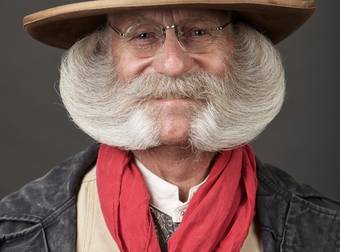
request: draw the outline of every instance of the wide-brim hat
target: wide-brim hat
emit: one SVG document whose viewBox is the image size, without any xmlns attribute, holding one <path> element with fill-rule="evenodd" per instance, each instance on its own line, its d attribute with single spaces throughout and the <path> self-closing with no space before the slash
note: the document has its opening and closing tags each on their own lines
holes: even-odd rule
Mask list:
<svg viewBox="0 0 340 252">
<path fill-rule="evenodd" d="M 93 0 L 64 5 L 40 11 L 24 17 L 23 23 L 25 28 L 33 38 L 43 43 L 60 48 L 68 48 L 80 39 L 106 23 L 106 18 L 108 13 L 136 8 L 157 7 L 172 7 L 176 6 L 226 10 L 237 12 L 239 17 L 266 35 L 273 43 L 277 43 L 285 38 L 299 27 L 311 16 L 315 8 L 314 0 L 207 0 Z"/>
</svg>

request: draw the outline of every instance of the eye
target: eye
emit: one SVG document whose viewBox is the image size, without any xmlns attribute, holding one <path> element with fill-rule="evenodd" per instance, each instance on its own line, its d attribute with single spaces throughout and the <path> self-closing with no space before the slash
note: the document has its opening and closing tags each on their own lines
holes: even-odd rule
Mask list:
<svg viewBox="0 0 340 252">
<path fill-rule="evenodd" d="M 131 44 L 140 48 L 143 47 L 144 50 L 146 46 L 148 47 L 153 46 L 159 44 L 160 39 L 156 32 L 144 30 L 140 31 L 138 31 L 132 34 L 132 35 L 129 41 Z"/>
<path fill-rule="evenodd" d="M 193 24 L 195 25 L 187 25 L 183 27 L 182 34 L 181 34 L 186 40 L 197 41 L 207 40 L 211 39 L 212 35 L 210 29 L 205 25 L 198 25 L 200 26 Z"/>
<path fill-rule="evenodd" d="M 155 33 L 151 32 L 150 32 L 144 31 L 146 32 L 141 32 L 136 34 L 134 37 L 134 39 L 144 40 L 149 39 L 153 39 L 157 37 Z"/>
<path fill-rule="evenodd" d="M 190 33 L 191 36 L 197 37 L 209 35 L 208 31 L 206 30 L 208 29 L 195 28 L 191 30 Z"/>
<path fill-rule="evenodd" d="M 160 33 L 157 28 L 153 25 L 141 25 L 139 26 L 133 27 L 133 28 L 129 30 L 127 34 L 128 34 L 129 42 L 131 42 L 138 45 L 148 45 L 157 44 L 161 39 L 161 35 L 158 33 Z"/>
</svg>

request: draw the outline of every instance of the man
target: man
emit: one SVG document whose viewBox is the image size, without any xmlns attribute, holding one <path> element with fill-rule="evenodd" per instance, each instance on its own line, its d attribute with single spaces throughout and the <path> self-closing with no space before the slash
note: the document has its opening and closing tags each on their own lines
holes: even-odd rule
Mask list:
<svg viewBox="0 0 340 252">
<path fill-rule="evenodd" d="M 280 57 L 273 45 L 289 35 L 310 16 L 314 8 L 313 1 L 277 1 L 273 3 L 264 1 L 211 3 L 202 1 L 162 2 L 139 3 L 134 1 L 121 3 L 103 0 L 77 3 L 39 12 L 26 17 L 24 21 L 26 28 L 33 37 L 50 45 L 68 49 L 63 58 L 61 66 L 60 95 L 74 123 L 99 143 L 65 161 L 43 178 L 29 184 L 19 191 L 3 199 L 0 205 L 0 251 L 254 251 L 336 251 L 339 247 L 339 215 L 334 204 L 310 188 L 297 183 L 286 174 L 255 159 L 255 155 L 248 143 L 258 135 L 279 112 L 284 98 L 285 80 Z"/>
</svg>

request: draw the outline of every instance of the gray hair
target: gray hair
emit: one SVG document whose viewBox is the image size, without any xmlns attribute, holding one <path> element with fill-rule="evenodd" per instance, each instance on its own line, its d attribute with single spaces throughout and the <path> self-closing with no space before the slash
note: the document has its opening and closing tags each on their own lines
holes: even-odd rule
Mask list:
<svg viewBox="0 0 340 252">
<path fill-rule="evenodd" d="M 141 75 L 127 83 L 121 82 L 117 77 L 111 49 L 111 32 L 107 29 L 95 32 L 76 43 L 64 54 L 61 65 L 60 92 L 64 105 L 76 125 L 98 142 L 131 150 L 141 150 L 160 145 L 156 111 L 147 105 L 147 101 L 157 98 L 171 97 L 176 98 L 189 98 L 198 102 L 194 105 L 190 134 L 188 141 L 194 149 L 205 151 L 218 151 L 235 147 L 249 142 L 262 132 L 278 113 L 284 100 L 285 86 L 284 72 L 279 54 L 273 45 L 265 37 L 255 30 L 243 24 L 239 24 L 232 27 L 230 31 L 234 46 L 228 61 L 229 67 L 225 77 L 221 79 L 204 72 L 189 73 L 177 78 L 156 74 Z"/>
</svg>

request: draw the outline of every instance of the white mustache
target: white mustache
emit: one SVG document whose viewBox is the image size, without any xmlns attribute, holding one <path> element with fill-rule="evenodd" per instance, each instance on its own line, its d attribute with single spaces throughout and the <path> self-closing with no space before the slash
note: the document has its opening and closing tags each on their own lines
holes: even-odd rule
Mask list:
<svg viewBox="0 0 340 252">
<path fill-rule="evenodd" d="M 206 103 L 212 98 L 224 91 L 225 82 L 203 72 L 198 72 L 194 73 L 190 73 L 185 75 L 180 78 L 175 78 L 158 74 L 142 75 L 127 83 L 121 84 L 116 84 L 118 90 L 115 92 L 123 92 L 125 97 L 127 95 L 141 103 L 157 99 L 187 99 L 202 103 Z"/>
</svg>

